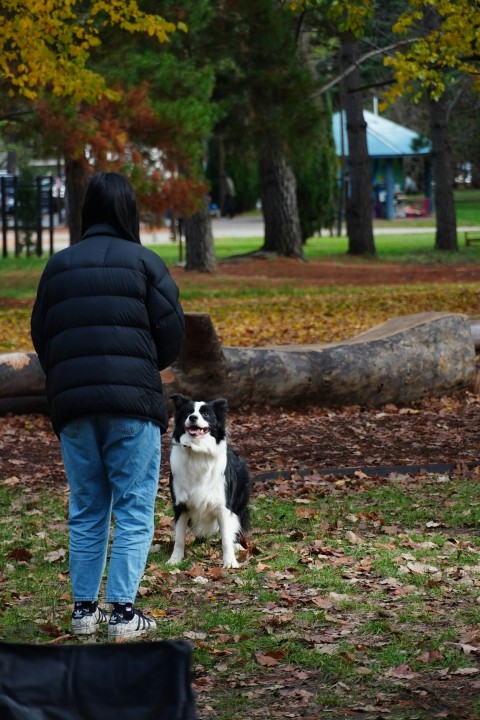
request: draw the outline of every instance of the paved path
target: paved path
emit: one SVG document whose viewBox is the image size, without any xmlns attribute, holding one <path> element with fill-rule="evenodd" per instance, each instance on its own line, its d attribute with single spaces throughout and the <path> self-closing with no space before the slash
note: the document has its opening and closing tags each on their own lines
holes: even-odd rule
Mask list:
<svg viewBox="0 0 480 720">
<path fill-rule="evenodd" d="M 405 227 L 382 227 L 374 228 L 374 235 L 379 235 L 413 234 L 428 233 L 435 234 L 435 226 L 430 227 L 411 227 L 413 228 Z M 457 234 L 466 231 L 471 231 L 480 232 L 480 226 L 457 226 Z"/>
<path fill-rule="evenodd" d="M 254 215 L 238 215 L 232 220 L 220 218 L 212 220 L 212 228 L 214 237 L 218 238 L 235 237 L 263 237 L 264 231 L 263 216 Z M 435 234 L 435 226 L 425 227 L 400 227 L 393 225 L 389 227 L 374 227 L 374 235 L 386 235 L 431 233 Z M 480 226 L 457 226 L 457 232 L 472 231 L 480 232 Z M 324 230 L 322 234 L 325 236 L 330 236 L 330 231 Z M 343 232 L 347 233 L 344 227 Z"/>
<path fill-rule="evenodd" d="M 259 216 L 238 216 L 231 220 L 222 218 L 212 218 L 212 230 L 214 238 L 231 237 L 263 237 L 264 229 L 263 218 Z M 170 232 L 168 228 L 157 228 L 153 229 L 146 226 L 141 226 L 141 238 L 144 245 L 166 244 L 171 243 Z M 69 236 L 68 229 L 64 226 L 55 226 L 54 231 L 54 249 L 57 251 L 69 245 Z M 42 235 L 42 244 L 44 251 L 48 252 L 50 240 L 49 228 L 44 228 Z M 8 251 L 12 253 L 14 246 L 14 236 L 13 231 L 9 229 L 7 240 Z"/>
<path fill-rule="evenodd" d="M 214 238 L 245 237 L 263 238 L 264 230 L 263 216 L 246 214 L 237 216 L 232 219 L 222 218 L 212 218 L 212 230 Z M 435 234 L 435 227 L 374 227 L 374 235 L 404 235 L 424 233 Z M 147 227 L 142 227 L 141 232 L 142 243 L 146 245 L 152 245 L 171 242 L 169 230 L 165 228 L 152 229 Z M 69 245 L 68 230 L 64 227 L 56 227 L 54 231 L 54 249 L 58 250 Z M 49 248 L 49 231 L 45 230 L 43 236 L 43 247 L 46 252 Z M 480 227 L 459 226 L 457 230 L 459 234 L 466 230 L 480 232 Z M 13 251 L 13 234 L 10 230 L 8 234 L 8 250 Z M 324 231 L 325 236 L 329 235 L 329 231 Z"/>
</svg>

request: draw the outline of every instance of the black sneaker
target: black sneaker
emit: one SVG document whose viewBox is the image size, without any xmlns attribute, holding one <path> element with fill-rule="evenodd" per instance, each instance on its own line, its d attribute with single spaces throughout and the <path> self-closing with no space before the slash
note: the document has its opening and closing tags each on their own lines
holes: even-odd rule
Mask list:
<svg viewBox="0 0 480 720">
<path fill-rule="evenodd" d="M 108 633 L 109 639 L 124 638 L 130 638 L 140 636 L 155 629 L 157 624 L 152 618 L 148 618 L 130 604 L 121 605 L 115 604 L 108 626 Z"/>
<path fill-rule="evenodd" d="M 74 609 L 72 615 L 72 632 L 76 635 L 90 635 L 95 633 L 98 629 L 100 624 L 107 623 L 108 619 L 106 614 L 103 610 L 99 608 L 96 602 L 87 602 L 75 602 Z"/>
</svg>

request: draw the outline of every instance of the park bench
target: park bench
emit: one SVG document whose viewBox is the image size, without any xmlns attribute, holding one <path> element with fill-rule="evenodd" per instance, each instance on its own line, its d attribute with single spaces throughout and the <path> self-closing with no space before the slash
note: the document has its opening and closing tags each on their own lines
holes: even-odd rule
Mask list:
<svg viewBox="0 0 480 720">
<path fill-rule="evenodd" d="M 465 239 L 465 245 L 468 246 L 475 242 L 480 242 L 480 231 L 465 231 L 464 235 Z"/>
</svg>

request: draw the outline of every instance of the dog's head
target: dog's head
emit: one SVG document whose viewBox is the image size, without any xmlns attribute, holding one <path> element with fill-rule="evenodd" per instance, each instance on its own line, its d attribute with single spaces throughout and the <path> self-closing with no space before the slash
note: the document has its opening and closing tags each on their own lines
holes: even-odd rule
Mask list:
<svg viewBox="0 0 480 720">
<path fill-rule="evenodd" d="M 175 408 L 175 425 L 172 437 L 178 444 L 200 444 L 204 439 L 209 438 L 210 443 L 212 438 L 218 443 L 226 439 L 226 420 L 228 405 L 225 399 L 219 398 L 209 402 L 197 401 L 180 394 L 175 394 L 170 396 Z"/>
</svg>

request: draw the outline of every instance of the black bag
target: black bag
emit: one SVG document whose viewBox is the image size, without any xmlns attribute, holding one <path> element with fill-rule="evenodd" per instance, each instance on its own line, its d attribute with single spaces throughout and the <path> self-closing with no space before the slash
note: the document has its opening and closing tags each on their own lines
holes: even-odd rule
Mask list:
<svg viewBox="0 0 480 720">
<path fill-rule="evenodd" d="M 0 643 L 0 720 L 196 720 L 195 702 L 190 678 L 191 648 L 185 641 L 161 641 L 163 642 L 66 645 L 43 645 Z"/>
</svg>

